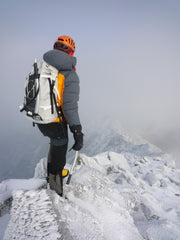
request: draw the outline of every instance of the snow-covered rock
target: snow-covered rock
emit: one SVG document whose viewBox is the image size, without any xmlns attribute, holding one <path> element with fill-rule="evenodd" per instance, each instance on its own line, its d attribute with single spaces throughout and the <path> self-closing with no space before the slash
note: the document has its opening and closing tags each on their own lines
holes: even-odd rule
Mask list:
<svg viewBox="0 0 180 240">
<path fill-rule="evenodd" d="M 18 239 L 28 240 L 31 239 L 63 239 L 67 240 L 74 239 L 85 239 L 108 240 L 112 239 L 123 240 L 145 239 L 162 240 L 177 240 L 180 235 L 180 208 L 179 204 L 180 190 L 179 185 L 180 171 L 166 165 L 166 158 L 163 154 L 156 157 L 155 154 L 139 157 L 136 154 L 128 153 L 105 152 L 88 158 L 85 154 L 80 154 L 78 164 L 72 178 L 70 185 L 65 185 L 64 188 L 66 198 L 61 198 L 54 192 L 50 190 L 16 191 L 13 196 L 13 204 L 11 212 L 11 218 L 3 240 Z M 35 178 L 44 178 L 46 169 L 46 159 L 42 159 L 36 168 Z"/>
<path fill-rule="evenodd" d="M 20 189 L 24 190 L 28 190 L 37 189 L 41 187 L 46 183 L 44 179 L 37 178 L 33 178 L 29 179 L 12 179 L 6 180 L 0 183 L 0 207 L 3 202 L 12 196 L 13 191 L 16 191 Z"/>
<path fill-rule="evenodd" d="M 13 204 L 11 212 L 11 221 L 10 221 L 4 236 L 4 240 L 14 239 L 21 240 L 29 239 L 34 240 L 38 240 L 42 239 L 46 240 L 53 239 L 60 239 L 61 235 L 58 230 L 58 226 L 55 213 L 53 208 L 52 203 L 47 193 L 47 191 L 43 190 L 33 190 L 31 191 L 16 191 L 13 196 Z"/>
<path fill-rule="evenodd" d="M 180 240 L 180 170 L 175 168 L 174 160 L 168 155 L 163 153 L 161 150 L 145 141 L 139 137 L 132 138 L 126 133 L 116 127 L 112 129 L 113 128 L 103 127 L 91 134 L 87 134 L 86 141 L 92 144 L 85 144 L 84 153 L 79 155 L 78 163 L 72 177 L 70 185 L 66 185 L 66 180 L 64 180 L 64 192 L 65 198 L 60 197 L 53 191 L 45 189 L 38 189 L 45 184 L 47 158 L 42 158 L 36 167 L 33 179 L 25 180 L 8 180 L 0 183 L 0 201 L 3 202 L 13 194 L 13 202 L 11 210 L 11 217 L 4 236 L 4 240 L 21 239 L 25 240 L 42 239 L 49 239 L 54 240 L 58 239 L 71 240 L 87 239 L 90 240 L 143 240 Z M 4 221 L 9 219 L 4 215 L 0 219 L 0 226 L 4 226 Z M 69 160 L 66 167 L 70 168 L 70 162 Z"/>
</svg>

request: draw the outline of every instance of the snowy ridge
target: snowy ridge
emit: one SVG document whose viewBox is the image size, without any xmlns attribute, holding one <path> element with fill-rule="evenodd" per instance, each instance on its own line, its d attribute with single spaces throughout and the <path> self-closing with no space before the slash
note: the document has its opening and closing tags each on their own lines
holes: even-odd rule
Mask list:
<svg viewBox="0 0 180 240">
<path fill-rule="evenodd" d="M 151 240 L 176 240 L 180 239 L 180 208 L 179 204 L 180 194 L 180 171 L 173 168 L 174 164 L 170 157 L 157 151 L 150 147 L 147 155 L 137 153 L 137 148 L 134 154 L 132 148 L 130 152 L 116 153 L 110 151 L 91 157 L 81 153 L 79 163 L 73 176 L 70 185 L 65 187 L 65 193 L 67 199 L 59 197 L 57 194 L 50 190 L 19 191 L 14 193 L 14 199 L 11 214 L 11 219 L 4 235 L 4 240 L 17 239 L 49 239 L 53 240 L 58 239 L 71 240 L 83 239 L 108 240 L 113 239 L 122 240 L 138 240 L 142 239 Z M 42 159 L 36 168 L 35 177 L 43 178 L 45 174 L 46 159 Z"/>
<path fill-rule="evenodd" d="M 0 208 L 1 210 L 1 206 L 4 202 L 5 201 L 12 196 L 12 192 L 15 191 L 20 190 L 18 189 L 25 190 L 31 190 L 41 188 L 44 184 L 45 186 L 46 181 L 43 179 L 37 178 L 39 179 L 33 178 L 31 179 L 10 179 L 6 180 L 1 183 L 0 184 Z"/>
<path fill-rule="evenodd" d="M 52 203 L 48 195 L 46 190 L 33 190 L 31 191 L 19 191 L 15 192 L 13 198 L 14 198 L 11 213 L 11 220 L 6 231 L 4 238 L 4 240 L 9 239 L 20 239 L 18 240 L 30 239 L 34 240 L 35 239 L 60 239 L 60 234 L 58 231 L 58 227 L 55 214 L 52 205 Z"/>
<path fill-rule="evenodd" d="M 131 153 L 136 156 L 140 157 L 147 156 L 158 156 L 163 154 L 161 150 L 157 147 L 151 144 L 141 137 L 133 132 L 129 133 L 125 129 L 121 127 L 120 123 L 113 120 L 113 122 L 109 122 L 109 120 L 104 120 L 94 123 L 89 124 L 88 128 L 85 133 L 85 143 L 83 149 L 83 153 L 89 156 L 93 156 L 104 152 L 111 151 L 118 153 Z M 172 159 L 171 157 L 171 164 L 175 166 Z"/>
</svg>

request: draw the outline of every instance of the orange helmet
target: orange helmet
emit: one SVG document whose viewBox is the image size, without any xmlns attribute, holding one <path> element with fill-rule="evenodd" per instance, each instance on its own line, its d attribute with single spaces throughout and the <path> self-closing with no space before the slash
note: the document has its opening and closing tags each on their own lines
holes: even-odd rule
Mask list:
<svg viewBox="0 0 180 240">
<path fill-rule="evenodd" d="M 67 36 L 62 36 L 58 37 L 58 38 L 54 44 L 54 49 L 57 49 L 65 52 L 69 54 L 70 52 L 74 52 L 75 50 L 75 43 L 73 39 L 71 37 Z"/>
</svg>

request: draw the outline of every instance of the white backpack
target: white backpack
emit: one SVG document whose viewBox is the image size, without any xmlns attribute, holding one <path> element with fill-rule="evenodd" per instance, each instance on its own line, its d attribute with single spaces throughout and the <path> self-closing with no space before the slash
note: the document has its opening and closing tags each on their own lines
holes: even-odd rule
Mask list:
<svg viewBox="0 0 180 240">
<path fill-rule="evenodd" d="M 44 61 L 39 63 L 35 60 L 32 70 L 26 79 L 25 86 L 25 93 L 24 102 L 22 106 L 20 111 L 26 111 L 26 116 L 30 119 L 35 123 L 45 124 L 50 123 L 56 120 L 60 115 L 60 110 L 57 105 L 57 99 L 60 98 L 59 93 L 57 87 L 57 78 L 58 70 Z"/>
</svg>

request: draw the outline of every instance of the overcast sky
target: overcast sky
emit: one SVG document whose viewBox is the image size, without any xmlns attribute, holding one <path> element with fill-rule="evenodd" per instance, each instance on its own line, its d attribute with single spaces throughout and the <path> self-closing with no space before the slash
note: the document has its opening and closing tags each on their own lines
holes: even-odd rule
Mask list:
<svg viewBox="0 0 180 240">
<path fill-rule="evenodd" d="M 167 134 L 174 131 L 180 133 L 180 113 L 179 108 L 180 92 L 180 0 L 130 0 L 92 1 L 30 0 L 7 0 L 1 2 L 0 13 L 0 27 L 1 31 L 0 46 L 1 57 L 0 72 L 0 79 L 1 83 L 0 92 L 1 103 L 0 107 L 1 117 L 1 129 L 0 143 L 4 142 L 7 137 L 14 139 L 18 132 L 23 133 L 29 126 L 29 122 L 19 113 L 18 106 L 22 103 L 24 91 L 24 83 L 26 75 L 31 69 L 31 65 L 35 58 L 41 61 L 43 53 L 51 49 L 56 38 L 60 35 L 70 35 L 76 42 L 77 71 L 81 80 L 80 113 L 84 127 L 88 127 L 87 119 L 96 115 L 101 116 L 106 116 L 110 115 L 112 119 L 117 119 L 124 125 L 150 136 L 154 139 L 154 133 Z M 158 135 L 159 141 L 163 140 Z"/>
</svg>

